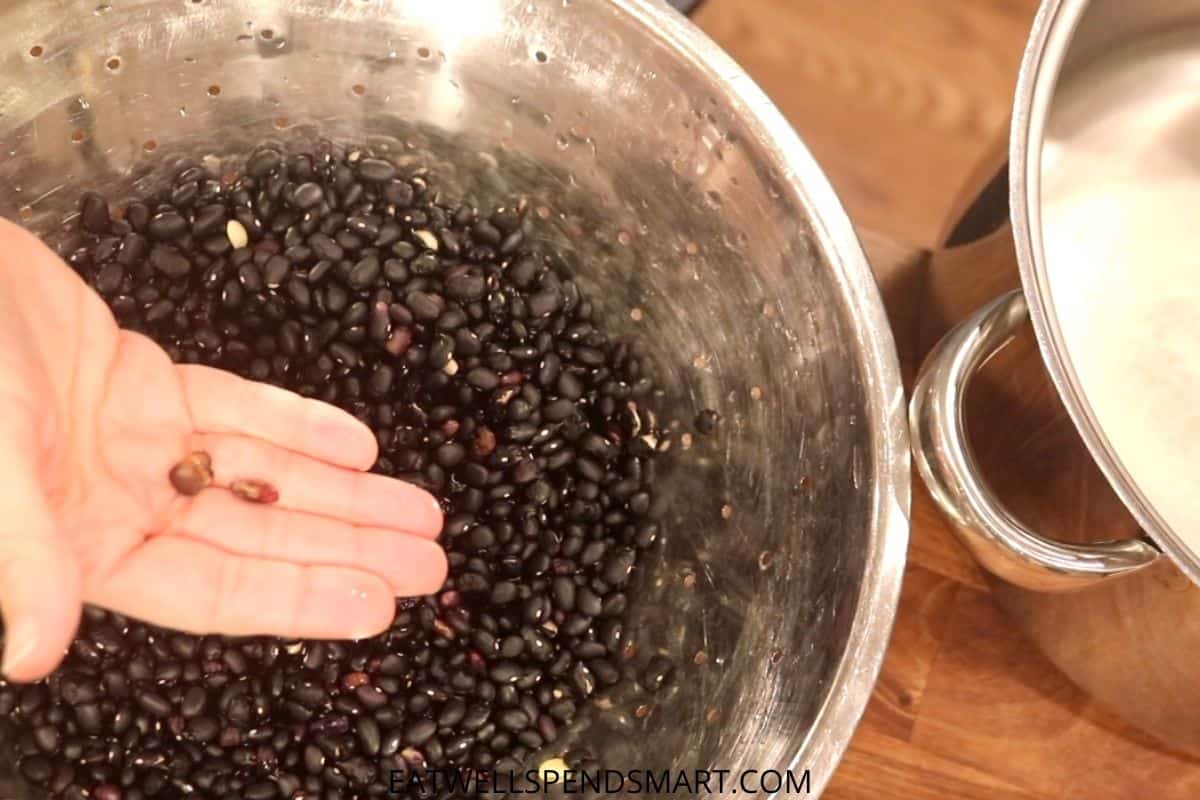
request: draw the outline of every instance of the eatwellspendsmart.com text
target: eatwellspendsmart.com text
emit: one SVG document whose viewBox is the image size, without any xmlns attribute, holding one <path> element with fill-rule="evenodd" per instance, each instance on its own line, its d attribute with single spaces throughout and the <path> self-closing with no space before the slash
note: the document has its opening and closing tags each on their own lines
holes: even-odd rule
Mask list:
<svg viewBox="0 0 1200 800">
<path fill-rule="evenodd" d="M 391 771 L 388 781 L 389 794 L 425 796 L 428 792 L 436 795 L 446 792 L 509 795 L 554 793 L 571 794 L 603 794 L 692 795 L 704 793 L 793 796 L 808 796 L 812 794 L 810 770 L 744 770 L 714 769 L 692 770 L 612 769 L 541 771 L 534 769 L 523 771 L 497 771 L 461 769 L 432 769 L 408 771 Z"/>
</svg>

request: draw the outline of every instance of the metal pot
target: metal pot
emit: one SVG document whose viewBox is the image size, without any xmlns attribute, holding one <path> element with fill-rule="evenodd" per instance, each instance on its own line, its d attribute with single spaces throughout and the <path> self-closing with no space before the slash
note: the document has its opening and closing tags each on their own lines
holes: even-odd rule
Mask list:
<svg viewBox="0 0 1200 800">
<path fill-rule="evenodd" d="M 1180 188 L 1196 181 L 1190 145 L 1196 131 L 1195 71 L 1200 3 L 1177 0 L 1046 0 L 1039 11 L 1025 54 L 1016 95 L 1009 154 L 1011 229 L 1008 255 L 994 244 L 975 251 L 1018 263 L 1022 288 L 994 299 L 953 329 L 927 357 L 912 396 L 910 421 L 916 464 L 930 491 L 979 562 L 998 579 L 997 597 L 1056 664 L 1091 694 L 1141 728 L 1180 749 L 1200 754 L 1200 711 L 1193 699 L 1200 644 L 1200 561 L 1191 498 L 1178 491 L 1180 449 L 1186 441 L 1163 386 L 1179 392 L 1197 352 L 1171 354 L 1172 335 L 1164 332 L 1145 342 L 1152 319 L 1131 325 L 1133 307 L 1159 308 L 1173 296 L 1189 296 L 1196 279 L 1164 280 L 1159 261 L 1177 262 L 1183 249 L 1175 223 L 1182 211 Z M 1064 412 L 1039 394 L 1027 363 L 1006 358 L 1009 379 L 990 374 L 983 388 L 994 438 L 1009 437 L 1006 466 L 1051 487 L 1034 502 L 1022 498 L 1024 522 L 993 492 L 997 459 L 992 441 L 989 477 L 968 442 L 967 387 L 986 362 L 1022 331 L 1031 318 L 1043 364 Z M 1085 467 L 1057 423 L 1067 419 L 1095 463 Z M 1045 526 L 1072 514 L 1092 528 L 1081 537 Z M 1155 446 L 1171 460 L 1156 463 L 1146 455 Z M 1032 435 L 1016 412 L 1043 425 Z M 1015 485 L 1020 474 L 998 479 Z"/>
<path fill-rule="evenodd" d="M 810 769 L 814 794 L 827 782 L 868 700 L 892 624 L 907 542 L 908 451 L 897 357 L 874 282 L 850 223 L 812 157 L 772 104 L 737 66 L 683 17 L 658 0 L 302 0 L 282 3 L 243 0 L 3 0 L 0 11 L 0 213 L 47 233 L 74 214 L 73 199 L 84 187 L 101 187 L 115 198 L 154 181 L 181 161 L 239 153 L 267 138 L 301 146 L 322 137 L 368 143 L 436 171 L 442 184 L 482 202 L 522 194 L 538 212 L 537 236 L 563 250 L 614 329 L 642 340 L 657 367 L 681 433 L 706 406 L 723 415 L 718 433 L 676 448 L 675 470 L 663 478 L 668 535 L 636 596 L 629 625 L 641 655 L 666 652 L 680 665 L 672 690 L 651 698 L 627 686 L 605 704 L 589 707 L 550 752 L 585 746 L 611 768 Z"/>
</svg>

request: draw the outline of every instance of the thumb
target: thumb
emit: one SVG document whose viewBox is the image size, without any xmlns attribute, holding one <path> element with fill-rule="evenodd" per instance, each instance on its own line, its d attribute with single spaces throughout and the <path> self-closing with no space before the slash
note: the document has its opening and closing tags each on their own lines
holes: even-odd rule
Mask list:
<svg viewBox="0 0 1200 800">
<path fill-rule="evenodd" d="M 4 624 L 4 644 L 0 670 L 7 679 L 20 682 L 40 679 L 54 669 L 61 660 L 77 629 L 82 608 L 82 593 L 77 561 L 57 530 L 27 448 L 0 430 L 0 444 L 12 454 L 0 468 L 0 611 Z"/>
</svg>

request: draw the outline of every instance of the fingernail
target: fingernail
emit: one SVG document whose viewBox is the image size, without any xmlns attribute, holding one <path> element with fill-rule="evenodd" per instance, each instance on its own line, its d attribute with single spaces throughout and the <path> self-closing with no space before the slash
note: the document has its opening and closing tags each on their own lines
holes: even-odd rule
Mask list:
<svg viewBox="0 0 1200 800">
<path fill-rule="evenodd" d="M 18 620 L 6 627 L 3 658 L 0 662 L 0 672 L 11 678 L 14 673 L 20 673 L 21 667 L 34 653 L 38 645 L 38 630 L 36 625 L 27 620 Z"/>
</svg>

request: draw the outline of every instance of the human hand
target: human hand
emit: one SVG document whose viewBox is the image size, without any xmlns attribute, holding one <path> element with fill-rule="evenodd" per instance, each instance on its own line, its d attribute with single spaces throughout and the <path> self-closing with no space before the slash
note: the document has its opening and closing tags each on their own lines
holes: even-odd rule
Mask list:
<svg viewBox="0 0 1200 800">
<path fill-rule="evenodd" d="M 394 597 L 436 592 L 446 576 L 446 558 L 435 541 L 443 516 L 433 496 L 407 483 L 363 472 L 377 459 L 376 439 L 367 427 L 335 407 L 208 367 L 172 364 L 165 352 L 143 335 L 120 330 L 100 297 L 33 235 L 0 219 L 0 606 L 6 629 L 2 671 L 10 680 L 34 680 L 54 669 L 74 636 L 84 601 L 153 623 L 190 632 L 323 638 L 358 638 L 384 631 L 394 615 Z M 167 478 L 170 468 L 194 450 L 210 453 L 215 485 L 194 496 L 179 495 Z M 244 501 L 221 487 L 238 478 L 263 478 L 278 489 L 279 501 L 268 506 Z"/>
</svg>

